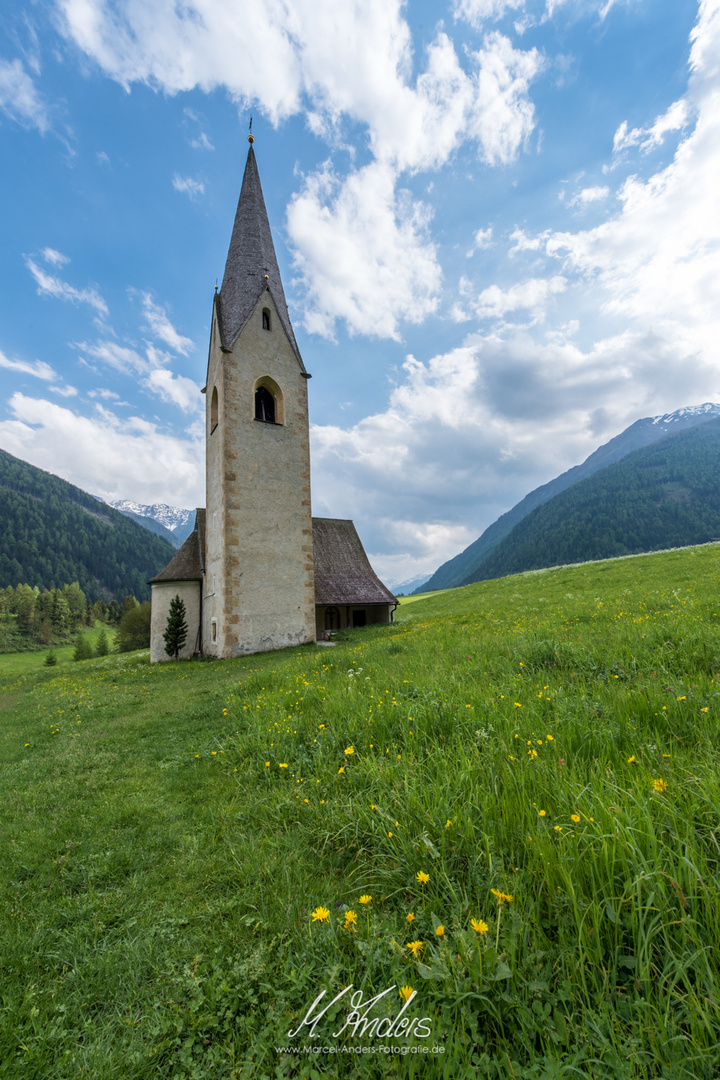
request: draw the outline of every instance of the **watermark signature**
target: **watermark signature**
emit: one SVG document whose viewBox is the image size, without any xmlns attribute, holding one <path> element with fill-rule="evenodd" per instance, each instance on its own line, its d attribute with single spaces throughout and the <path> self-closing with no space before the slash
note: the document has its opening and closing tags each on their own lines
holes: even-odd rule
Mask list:
<svg viewBox="0 0 720 1080">
<path fill-rule="evenodd" d="M 364 999 L 363 990 L 357 990 L 343 1003 L 351 1005 L 342 1026 L 331 1035 L 336 1039 L 343 1035 L 347 1040 L 361 1037 L 373 1040 L 427 1038 L 431 1033 L 431 1017 L 412 1016 L 408 1011 L 418 992 L 408 988 L 409 994 L 401 992 L 404 1002 L 396 1015 L 372 1016 L 374 1008 L 398 987 L 394 985 L 374 996 Z M 288 1031 L 287 1039 L 294 1039 L 301 1035 L 313 1039 L 322 1020 L 352 989 L 352 983 L 321 1007 L 327 991 L 321 991 L 310 1006 L 300 1024 L 293 1030 Z M 386 1053 L 429 1052 L 427 1047 L 378 1045 L 367 1047 L 295 1047 L 279 1048 L 277 1052 L 302 1053 Z M 444 1053 L 444 1047 L 433 1047 L 432 1053 Z"/>
</svg>

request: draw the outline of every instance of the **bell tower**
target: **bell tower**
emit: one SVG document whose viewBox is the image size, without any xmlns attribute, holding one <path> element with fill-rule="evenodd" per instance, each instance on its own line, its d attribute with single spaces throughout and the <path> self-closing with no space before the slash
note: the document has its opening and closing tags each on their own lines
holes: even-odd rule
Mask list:
<svg viewBox="0 0 720 1080">
<path fill-rule="evenodd" d="M 206 534 L 202 608 L 202 642 L 205 655 L 229 657 L 301 644 L 315 639 L 315 607 L 311 509 L 307 374 L 290 323 L 250 134 L 248 155 L 221 288 L 214 298 L 206 390 Z"/>
</svg>

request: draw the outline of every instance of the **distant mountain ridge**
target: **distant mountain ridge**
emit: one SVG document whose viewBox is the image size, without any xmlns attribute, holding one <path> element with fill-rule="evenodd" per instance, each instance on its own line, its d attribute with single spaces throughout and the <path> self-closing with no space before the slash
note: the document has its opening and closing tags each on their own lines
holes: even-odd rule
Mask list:
<svg viewBox="0 0 720 1080">
<path fill-rule="evenodd" d="M 473 574 L 498 544 L 532 511 L 574 485 L 641 448 L 720 417 L 720 404 L 705 403 L 698 406 L 685 407 L 671 413 L 640 419 L 591 454 L 583 463 L 568 470 L 553 480 L 529 493 L 514 507 L 500 517 L 484 531 L 482 535 L 461 553 L 445 563 L 422 585 L 415 589 L 416 593 L 455 587 L 474 579 Z"/>
<path fill-rule="evenodd" d="M 720 536 L 720 416 L 692 428 L 680 430 L 659 441 L 635 451 L 562 492 L 527 514 L 462 583 L 465 584 L 535 569 L 705 543 Z"/>
<path fill-rule="evenodd" d="M 89 601 L 114 598 L 120 602 L 129 593 L 140 599 L 149 599 L 148 580 L 171 559 L 175 549 L 167 540 L 153 534 L 112 507 L 61 479 L 0 450 L 0 587 L 24 584 L 43 589 L 77 582 Z"/>
<path fill-rule="evenodd" d="M 132 500 L 112 500 L 107 504 L 132 518 L 149 530 L 163 536 L 178 548 L 194 528 L 195 509 L 187 509 L 158 503 L 154 504 L 141 504 Z M 163 531 L 159 531 L 155 526 L 160 526 Z"/>
</svg>

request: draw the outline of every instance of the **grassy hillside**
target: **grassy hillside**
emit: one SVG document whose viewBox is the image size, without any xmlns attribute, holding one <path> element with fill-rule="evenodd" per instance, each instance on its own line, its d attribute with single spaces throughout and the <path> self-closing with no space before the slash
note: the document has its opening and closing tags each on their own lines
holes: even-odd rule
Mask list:
<svg viewBox="0 0 720 1080">
<path fill-rule="evenodd" d="M 689 431 L 667 437 L 656 444 L 637 451 L 561 493 L 526 516 L 475 568 L 463 584 L 538 568 L 701 543 L 720 535 L 720 419 L 714 419 Z"/>
<path fill-rule="evenodd" d="M 24 583 L 42 589 L 77 582 L 90 601 L 115 599 L 119 601 L 127 594 L 149 600 L 149 588 L 145 583 L 172 558 L 175 548 L 170 542 L 155 535 L 117 511 L 63 480 L 0 451 L 0 588 Z"/>
<path fill-rule="evenodd" d="M 716 548 L 704 548 L 493 580 L 400 607 L 396 626 L 349 631 L 335 648 L 309 647 L 233 661 L 149 665 L 144 653 L 42 669 L 38 654 L 10 670 L 0 657 L 0 826 L 6 841 L 0 850 L 2 997 L 0 1077 L 26 1080 L 305 1077 L 549 1078 L 553 1077 L 711 1079 L 720 1067 L 719 769 L 720 559 Z M 311 1032 L 290 1039 L 321 991 L 328 991 L 319 1008 L 350 984 L 366 998 L 391 989 L 369 1016 L 395 1016 L 412 988 L 405 1018 L 427 1018 L 428 1037 L 378 1037 L 345 1027 L 347 993 Z M 330 1048 L 332 1055 L 280 1052 L 292 1046 Z"/>
</svg>

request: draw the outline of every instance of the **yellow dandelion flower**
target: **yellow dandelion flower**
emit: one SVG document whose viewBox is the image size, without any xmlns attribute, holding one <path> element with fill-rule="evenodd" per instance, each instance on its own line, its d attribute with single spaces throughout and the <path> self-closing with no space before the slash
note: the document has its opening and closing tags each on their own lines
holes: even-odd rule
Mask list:
<svg viewBox="0 0 720 1080">
<path fill-rule="evenodd" d="M 550 734 L 547 734 L 546 736 L 546 740 L 549 741 L 554 741 L 554 737 Z"/>
<path fill-rule="evenodd" d="M 653 788 L 656 792 L 663 793 L 668 790 L 668 786 L 666 782 L 662 779 L 653 779 Z"/>
<path fill-rule="evenodd" d="M 543 817 L 546 816 L 546 812 L 544 809 L 539 811 L 539 816 Z"/>
<path fill-rule="evenodd" d="M 575 823 L 579 823 L 581 819 L 579 815 L 577 814 L 572 814 L 571 816 L 571 820 Z"/>
<path fill-rule="evenodd" d="M 344 767 L 341 766 L 338 770 L 338 775 L 342 774 L 345 770 Z"/>
<path fill-rule="evenodd" d="M 416 879 L 419 883 L 423 885 L 430 881 L 429 874 L 423 871 L 419 871 L 416 875 Z"/>
<path fill-rule="evenodd" d="M 414 993 L 413 987 L 406 985 L 399 988 L 399 996 L 406 1002 L 410 1000 Z"/>
<path fill-rule="evenodd" d="M 560 832 L 558 831 L 562 831 L 562 827 L 558 825 L 556 825 L 555 827 L 554 825 L 554 830 Z"/>
<path fill-rule="evenodd" d="M 350 910 L 345 913 L 345 927 L 349 928 L 355 925 L 357 921 L 357 915 L 354 911 Z"/>
<path fill-rule="evenodd" d="M 354 754 L 354 746 L 351 745 L 343 751 L 345 755 L 350 755 Z"/>
<path fill-rule="evenodd" d="M 285 763 L 279 763 L 279 768 L 287 768 L 289 764 Z"/>
<path fill-rule="evenodd" d="M 364 894 L 359 897 L 359 903 L 365 905 L 369 904 L 372 900 L 372 896 L 368 894 Z"/>
<path fill-rule="evenodd" d="M 415 920 L 415 916 L 413 912 L 409 912 L 406 917 L 406 922 L 410 923 Z"/>
<path fill-rule="evenodd" d="M 508 902 L 512 902 L 514 896 L 505 893 L 499 890 L 492 888 L 491 892 L 497 899 L 499 903 Z"/>
<path fill-rule="evenodd" d="M 449 818 L 448 820 L 447 818 L 445 827 L 446 829 L 449 828 L 452 824 L 452 822 Z"/>
<path fill-rule="evenodd" d="M 329 920 L 330 911 L 326 908 L 319 905 L 312 913 L 312 920 L 321 922 Z"/>
<path fill-rule="evenodd" d="M 481 934 L 488 932 L 489 928 L 488 924 L 481 919 L 470 918 L 471 927 L 476 933 Z"/>
<path fill-rule="evenodd" d="M 636 757 L 637 756 L 633 755 L 627 759 L 627 764 L 631 764 L 636 762 Z"/>
<path fill-rule="evenodd" d="M 270 762 L 268 760 L 265 764 L 265 767 L 269 767 L 270 766 Z M 200 755 L 195 755 L 198 756 Z"/>
<path fill-rule="evenodd" d="M 407 944 L 408 949 L 411 951 L 416 958 L 421 951 L 424 944 L 421 940 L 417 940 Z"/>
<path fill-rule="evenodd" d="M 437 927 L 435 932 L 437 937 L 440 938 L 444 937 L 445 932 L 445 928 L 442 924 Z"/>
</svg>

